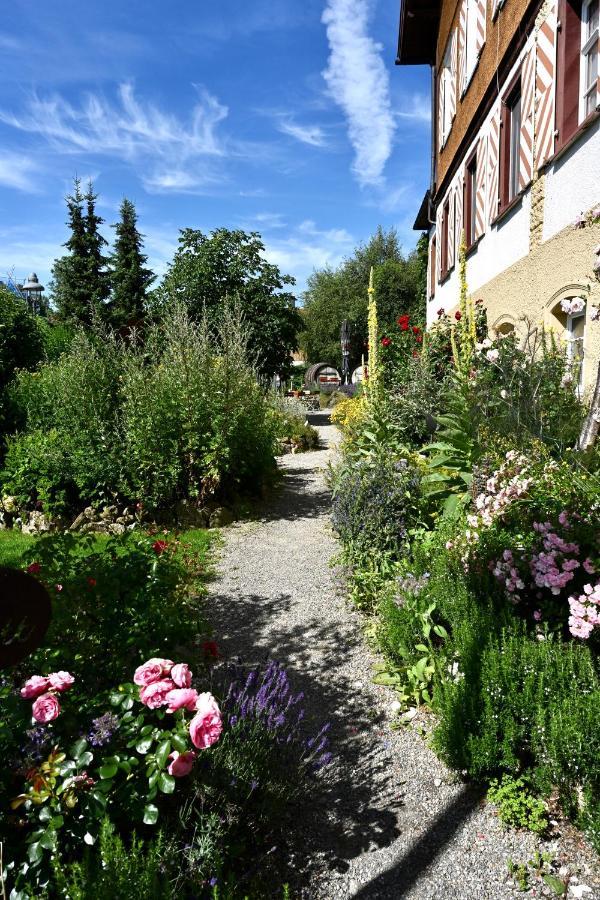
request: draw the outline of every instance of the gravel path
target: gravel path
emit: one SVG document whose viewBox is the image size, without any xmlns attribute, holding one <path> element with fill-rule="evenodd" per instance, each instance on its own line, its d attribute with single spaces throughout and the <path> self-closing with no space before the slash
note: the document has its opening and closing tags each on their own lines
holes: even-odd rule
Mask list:
<svg viewBox="0 0 600 900">
<path fill-rule="evenodd" d="M 329 562 L 339 548 L 329 522 L 330 499 L 322 473 L 333 455 L 337 434 L 331 425 L 318 427 L 325 450 L 282 457 L 283 486 L 265 506 L 260 521 L 237 524 L 224 532 L 225 542 L 209 600 L 209 614 L 224 652 L 249 664 L 271 658 L 285 662 L 295 687 L 305 692 L 307 719 L 317 723 L 331 721 L 331 748 L 337 757 L 321 781 L 291 842 L 298 849 L 292 861 L 292 895 L 311 900 L 346 898 L 410 898 L 414 900 L 500 900 L 520 896 L 507 878 L 507 860 L 525 862 L 540 844 L 532 835 L 504 831 L 478 791 L 464 785 L 436 757 L 412 725 L 393 732 L 390 705 L 394 698 L 389 689 L 371 684 L 375 657 L 366 644 L 360 615 L 347 604 Z M 592 885 L 587 862 L 579 861 L 579 880 Z M 541 847 L 560 859 L 561 848 L 554 842 Z M 537 882 L 537 896 L 553 894 Z M 587 899 L 600 893 L 583 893 Z"/>
</svg>

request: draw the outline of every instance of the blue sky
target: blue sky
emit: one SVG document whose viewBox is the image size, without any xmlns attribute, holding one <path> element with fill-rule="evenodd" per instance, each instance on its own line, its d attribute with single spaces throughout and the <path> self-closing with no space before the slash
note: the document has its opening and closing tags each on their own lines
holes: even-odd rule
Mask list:
<svg viewBox="0 0 600 900">
<path fill-rule="evenodd" d="M 297 278 L 300 292 L 313 268 L 336 264 L 380 224 L 397 228 L 406 250 L 415 243 L 411 226 L 429 178 L 429 76 L 427 68 L 394 67 L 398 22 L 398 0 L 154 0 L 105 0 L 101 2 L 12 0 L 4 14 L 0 39 L 3 77 L 0 81 L 0 279 L 13 269 L 17 280 L 33 269 L 45 281 L 66 237 L 64 198 L 75 174 L 94 180 L 108 237 L 123 195 L 135 201 L 151 265 L 162 274 L 176 245 L 179 228 L 239 227 L 262 232 L 269 259 Z"/>
</svg>

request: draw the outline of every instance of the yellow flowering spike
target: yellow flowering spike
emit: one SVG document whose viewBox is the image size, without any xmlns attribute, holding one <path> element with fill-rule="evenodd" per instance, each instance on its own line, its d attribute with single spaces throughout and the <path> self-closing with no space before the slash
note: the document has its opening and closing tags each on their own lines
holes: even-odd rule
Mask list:
<svg viewBox="0 0 600 900">
<path fill-rule="evenodd" d="M 373 267 L 371 267 L 370 274 L 368 292 L 369 299 L 368 308 L 368 339 L 369 343 L 368 370 L 368 390 L 369 396 L 373 397 L 377 389 L 380 375 L 378 357 L 378 345 L 379 335 L 377 309 L 373 279 Z"/>
</svg>

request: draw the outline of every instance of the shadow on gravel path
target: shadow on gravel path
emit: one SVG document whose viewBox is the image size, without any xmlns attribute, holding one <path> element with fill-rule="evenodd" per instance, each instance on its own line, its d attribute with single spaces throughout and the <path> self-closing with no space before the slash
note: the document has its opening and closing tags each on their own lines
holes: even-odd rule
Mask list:
<svg viewBox="0 0 600 900">
<path fill-rule="evenodd" d="M 224 548 L 209 598 L 208 613 L 226 657 L 250 665 L 272 659 L 284 662 L 295 690 L 304 691 L 307 727 L 312 731 L 328 721 L 334 762 L 322 775 L 289 834 L 291 896 L 315 900 L 344 900 L 348 898 L 410 898 L 414 900 L 502 900 L 516 896 L 506 882 L 506 858 L 528 858 L 538 844 L 524 836 L 505 835 L 492 813 L 480 804 L 480 794 L 459 784 L 412 728 L 390 730 L 390 690 L 372 684 L 373 654 L 368 650 L 362 629 L 364 620 L 345 602 L 329 562 L 339 549 L 329 523 L 330 497 L 322 472 L 335 455 L 332 449 L 287 456 L 279 460 L 283 478 L 279 492 L 265 504 L 260 518 L 250 523 L 238 523 L 224 532 Z M 319 429 L 325 445 L 334 448 L 338 432 L 327 424 Z"/>
</svg>

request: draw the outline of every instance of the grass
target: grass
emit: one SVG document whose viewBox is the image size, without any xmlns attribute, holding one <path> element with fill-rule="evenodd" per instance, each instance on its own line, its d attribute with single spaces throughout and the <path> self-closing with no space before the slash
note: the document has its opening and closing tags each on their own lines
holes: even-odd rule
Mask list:
<svg viewBox="0 0 600 900">
<path fill-rule="evenodd" d="M 218 532 L 205 529 L 190 529 L 183 532 L 171 532 L 159 535 L 160 538 L 170 541 L 176 538 L 179 542 L 178 552 L 185 556 L 186 564 L 194 575 L 196 570 L 206 576 L 207 572 L 205 568 L 211 551 L 218 543 Z M 29 552 L 35 545 L 38 539 L 36 536 L 24 534 L 16 529 L 0 530 L 0 566 L 20 569 L 24 567 L 24 557 L 31 557 Z M 100 548 L 108 538 L 100 534 L 96 536 L 96 542 Z"/>
<path fill-rule="evenodd" d="M 0 566 L 15 568 L 22 568 L 21 560 L 24 555 L 35 543 L 37 539 L 33 536 L 24 534 L 18 530 L 7 529 L 0 531 Z"/>
</svg>

